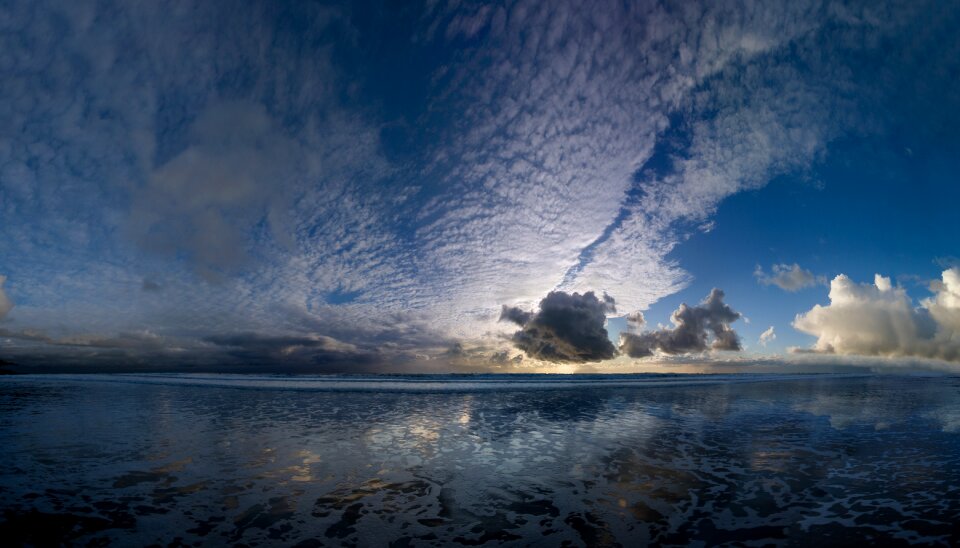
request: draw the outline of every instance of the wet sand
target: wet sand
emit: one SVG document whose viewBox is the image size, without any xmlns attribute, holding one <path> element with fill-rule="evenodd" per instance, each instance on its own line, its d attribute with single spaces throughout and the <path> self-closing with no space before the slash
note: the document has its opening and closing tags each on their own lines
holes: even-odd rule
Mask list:
<svg viewBox="0 0 960 548">
<path fill-rule="evenodd" d="M 595 377 L 564 377 L 564 385 L 530 379 L 526 385 L 496 377 L 432 378 L 411 387 L 396 380 L 371 378 L 345 388 L 344 379 L 180 376 L 11 376 L 0 379 L 0 536 L 5 544 L 250 545 L 445 546 L 449 545 L 634 546 L 647 544 L 834 545 L 862 542 L 893 544 L 957 544 L 960 538 L 960 379 L 945 377 L 624 377 L 618 382 L 598 382 Z"/>
</svg>

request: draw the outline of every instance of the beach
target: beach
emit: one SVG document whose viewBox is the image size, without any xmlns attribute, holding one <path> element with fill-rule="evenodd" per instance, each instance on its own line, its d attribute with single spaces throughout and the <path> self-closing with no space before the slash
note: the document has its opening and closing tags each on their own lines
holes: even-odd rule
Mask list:
<svg viewBox="0 0 960 548">
<path fill-rule="evenodd" d="M 960 541 L 960 378 L 937 376 L 829 375 L 745 375 L 498 376 L 494 375 L 443 376 L 17 375 L 0 378 L 0 537 L 22 544 L 218 545 L 379 546 L 513 545 L 578 546 L 724 544 L 828 545 L 863 540 L 878 543 L 952 544 Z"/>
</svg>

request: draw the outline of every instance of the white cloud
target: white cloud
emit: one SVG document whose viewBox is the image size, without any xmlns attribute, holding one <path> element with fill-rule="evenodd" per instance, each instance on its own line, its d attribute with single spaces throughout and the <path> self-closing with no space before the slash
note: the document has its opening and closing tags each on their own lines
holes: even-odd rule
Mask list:
<svg viewBox="0 0 960 548">
<path fill-rule="evenodd" d="M 566 288 L 600 287 L 616 296 L 625 309 L 644 308 L 656 292 L 662 296 L 683 286 L 689 277 L 665 257 L 695 227 L 710 228 L 709 218 L 723 199 L 742 190 L 762 187 L 775 176 L 805 170 L 822 156 L 829 141 L 842 129 L 854 123 L 851 116 L 838 116 L 843 108 L 834 90 L 850 78 L 836 67 L 822 66 L 822 78 L 812 78 L 790 62 L 799 54 L 815 63 L 823 44 L 817 25 L 823 23 L 812 4 L 798 2 L 787 7 L 770 5 L 750 17 L 725 11 L 723 5 L 715 5 L 705 17 L 714 24 L 699 29 L 701 49 L 691 60 L 691 88 L 679 87 L 681 110 L 716 113 L 707 117 L 692 116 L 688 123 L 671 129 L 689 143 L 680 150 L 664 153 L 671 169 L 641 172 L 641 199 L 624 205 L 629 213 L 593 253 L 593 259 Z M 724 37 L 746 37 L 754 33 L 764 38 L 723 45 Z M 720 45 L 716 52 L 708 44 Z M 677 46 L 683 52 L 686 44 Z"/>
<path fill-rule="evenodd" d="M 423 111 L 402 112 L 424 137 L 400 166 L 388 162 L 381 130 L 394 121 L 393 100 L 389 73 L 363 81 L 364 40 L 347 7 L 257 5 L 225 10 L 220 3 L 186 2 L 175 9 L 152 3 L 125 4 L 105 13 L 95 4 L 15 1 L 4 11 L 0 50 L 0 119 L 0 212 L 5 225 L 0 257 L 16 257 L 9 270 L 26 302 L 15 314 L 23 326 L 103 333 L 146 332 L 185 337 L 224 332 L 283 332 L 298 336 L 329 335 L 358 346 L 381 337 L 405 351 L 449 335 L 489 339 L 509 328 L 495 323 L 502 304 L 531 306 L 551 290 L 610 292 L 626 313 L 639 310 L 687 285 L 691 277 L 668 254 L 694 230 L 709 230 L 712 213 L 724 198 L 815 162 L 839 127 L 852 124 L 827 81 L 852 97 L 858 89 L 825 52 L 835 49 L 818 35 L 825 13 L 817 0 L 771 3 L 547 2 L 520 0 L 507 7 L 430 2 L 414 41 L 450 64 L 424 68 Z M 867 8 L 857 13 L 827 11 L 864 34 L 884 32 L 880 22 L 904 19 Z M 658 154 L 669 168 L 636 173 Z M 222 271 L 217 285 L 197 281 L 195 274 Z M 142 291 L 146 276 L 157 281 L 164 291 Z M 676 140 L 683 146 L 658 153 L 658 146 Z M 337 51 L 349 52 L 349 63 L 334 58 Z"/>
<path fill-rule="evenodd" d="M 816 305 L 809 311 L 796 317 L 792 325 L 799 330 L 818 337 L 812 351 L 827 353 L 898 357 L 918 357 L 960 362 L 960 269 L 954 268 L 942 272 L 942 281 L 933 284 L 934 296 L 923 300 L 919 307 L 915 307 L 903 287 L 893 287 L 889 278 L 876 274 L 874 284 L 857 284 L 841 273 L 830 284 L 830 304 L 826 306 Z"/>
<path fill-rule="evenodd" d="M 949 336 L 956 345 L 960 346 L 960 267 L 954 267 L 942 272 L 942 281 L 936 282 L 932 285 L 934 296 L 923 301 L 923 306 L 928 310 L 942 331 L 942 336 Z"/>
<path fill-rule="evenodd" d="M 320 311 L 328 292 L 372 290 L 366 301 L 397 308 L 412 284 L 397 236 L 391 233 L 392 208 L 409 190 L 400 182 L 386 192 L 372 190 L 390 169 L 379 152 L 378 128 L 339 102 L 344 83 L 330 60 L 331 29 L 348 23 L 339 8 L 294 7 L 296 18 L 310 22 L 298 34 L 276 23 L 283 15 L 269 7 L 250 5 L 239 11 L 197 2 L 174 9 L 146 4 L 122 6 L 103 14 L 93 5 L 15 1 L 0 15 L 9 31 L 0 36 L 0 113 L 17 131 L 0 130 L 0 214 L 6 222 L 0 257 L 22 257 L 10 272 L 30 302 L 18 309 L 18 323 L 51 331 L 109 333 L 138 329 L 197 336 L 225 329 L 254 329 L 281 324 L 293 330 L 284 312 L 290 305 Z M 161 281 L 164 292 L 137 291 L 146 275 Z M 197 279 L 195 273 L 209 274 L 225 271 L 214 286 Z M 374 322 L 380 309 L 374 306 L 367 323 Z"/>
<path fill-rule="evenodd" d="M 770 274 L 765 273 L 763 269 L 758 264 L 755 270 L 754 275 L 760 284 L 767 285 L 774 285 L 786 291 L 795 292 L 801 289 L 813 286 L 826 281 L 823 277 L 815 276 L 811 271 L 801 268 L 796 262 L 792 265 L 784 264 L 773 264 Z"/>
<path fill-rule="evenodd" d="M 760 334 L 758 342 L 762 347 L 766 347 L 768 343 L 772 342 L 776 339 L 776 335 L 773 326 L 770 327 Z"/>
<path fill-rule="evenodd" d="M 452 72 L 456 89 L 443 94 L 451 102 L 439 103 L 436 110 L 465 106 L 458 132 L 435 154 L 434 167 L 442 172 L 449 190 L 430 203 L 422 215 L 432 220 L 416 234 L 425 244 L 423 258 L 439 268 L 438 282 L 451 310 L 442 313 L 465 334 L 477 331 L 464 321 L 498 309 L 502 303 L 530 306 L 549 291 L 608 291 L 627 310 L 639 310 L 687 285 L 690 276 L 667 256 L 686 236 L 681 224 L 692 221 L 705 230 L 711 226 L 706 217 L 723 198 L 743 188 L 762 186 L 772 174 L 807 165 L 828 139 L 823 91 L 794 83 L 805 79 L 792 71 L 771 69 L 783 60 L 763 58 L 816 28 L 821 18 L 813 3 L 794 2 L 742 11 L 738 5 L 708 4 L 675 11 L 655 3 L 518 2 L 511 8 L 469 11 L 448 21 L 448 33 L 457 36 L 487 27 L 483 42 Z M 679 112 L 697 113 L 701 109 L 718 110 L 712 122 L 691 126 L 693 142 L 670 175 L 644 178 L 642 197 L 636 198 L 635 173 L 654 155 L 657 143 L 671 128 L 670 115 Z M 757 61 L 761 66 L 722 79 L 720 75 L 728 66 L 748 67 Z"/>
</svg>

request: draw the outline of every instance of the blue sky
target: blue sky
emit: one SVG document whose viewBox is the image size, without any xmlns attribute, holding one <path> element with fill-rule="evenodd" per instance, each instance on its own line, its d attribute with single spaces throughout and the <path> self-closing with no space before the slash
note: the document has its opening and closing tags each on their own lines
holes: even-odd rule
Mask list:
<svg viewBox="0 0 960 548">
<path fill-rule="evenodd" d="M 955 159 L 960 151 L 953 143 L 941 143 L 934 148 L 915 142 L 909 152 L 900 139 L 875 139 L 833 143 L 827 157 L 803 176 L 776 178 L 763 188 L 738 194 L 723 203 L 714 218 L 715 228 L 709 232 L 695 234 L 672 254 L 695 278 L 689 287 L 651 306 L 650 317 L 665 318 L 681 302 L 697 301 L 714 286 L 725 288 L 731 302 L 750 301 L 740 308 L 752 323 L 739 326 L 746 342 L 755 348 L 759 334 L 773 324 L 778 338 L 768 349 L 784 351 L 788 346 L 809 346 L 815 338 L 789 328 L 794 316 L 818 303 L 827 304 L 826 285 L 819 283 L 795 292 L 786 292 L 774 285 L 760 285 L 753 273 L 758 264 L 769 273 L 771 264 L 799 264 L 827 281 L 842 272 L 859 281 L 871 281 L 876 272 L 893 278 L 916 298 L 929 297 L 928 284 L 958 260 L 950 251 L 957 248 L 957 231 L 949 228 L 955 224 L 953 208 L 933 206 L 930 196 L 936 196 L 943 204 L 960 203 L 960 185 L 956 185 Z"/>
<path fill-rule="evenodd" d="M 787 363 L 815 357 L 895 365 L 918 360 L 949 368 L 960 359 L 957 222 L 960 95 L 954 84 L 960 71 L 959 9 L 943 2 L 603 2 L 589 7 L 576 2 L 414 2 L 401 4 L 372 2 L 346 3 L 160 3 L 12 2 L 1 8 L 0 105 L 6 123 L 0 139 L 0 359 L 38 368 L 256 368 L 281 371 L 621 370 L 665 364 L 764 360 Z M 581 346 L 602 328 L 606 317 L 611 345 Z M 503 307 L 519 312 L 501 322 Z M 669 321 L 685 302 L 689 311 Z"/>
</svg>

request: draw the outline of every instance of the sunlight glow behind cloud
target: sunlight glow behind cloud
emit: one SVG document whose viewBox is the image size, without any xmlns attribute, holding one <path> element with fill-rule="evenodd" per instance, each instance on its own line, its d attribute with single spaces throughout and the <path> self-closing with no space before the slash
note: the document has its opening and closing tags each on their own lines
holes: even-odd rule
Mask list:
<svg viewBox="0 0 960 548">
<path fill-rule="evenodd" d="M 685 241 L 716 226 L 713 217 L 725 199 L 784 176 L 802 174 L 824 159 L 834 139 L 885 131 L 877 106 L 890 74 L 863 74 L 861 59 L 886 58 L 883 40 L 906 43 L 895 62 L 908 66 L 921 57 L 938 69 L 915 30 L 929 27 L 924 6 L 849 2 L 518 2 L 427 3 L 402 10 L 377 5 L 361 15 L 349 1 L 315 5 L 254 2 L 241 9 L 218 1 L 153 4 L 14 1 L 0 9 L 0 113 L 8 122 L 0 132 L 0 264 L 16 290 L 17 309 L 0 288 L 0 313 L 7 339 L 3 351 L 19 359 L 124 360 L 139 353 L 142 362 L 193 357 L 199 362 L 289 359 L 317 369 L 355 359 L 368 364 L 436 364 L 456 342 L 495 364 L 513 365 L 512 327 L 498 321 L 503 305 L 530 311 L 551 291 L 614 296 L 620 314 L 635 314 L 691 285 L 693 275 L 674 253 Z M 814 285 L 817 277 L 797 264 L 778 264 L 758 280 L 792 291 Z M 850 345 L 826 313 L 797 323 L 839 353 Z M 933 304 L 923 309 L 942 326 L 952 321 L 951 305 Z M 665 338 L 653 346 L 671 353 Z"/>
</svg>

